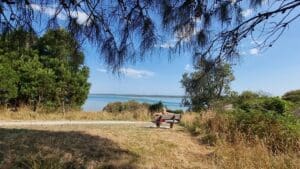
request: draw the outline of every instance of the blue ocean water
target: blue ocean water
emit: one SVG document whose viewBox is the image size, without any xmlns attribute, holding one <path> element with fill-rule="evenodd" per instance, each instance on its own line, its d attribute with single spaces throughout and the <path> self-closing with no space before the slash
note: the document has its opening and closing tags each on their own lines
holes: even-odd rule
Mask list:
<svg viewBox="0 0 300 169">
<path fill-rule="evenodd" d="M 132 95 L 126 95 L 106 94 L 89 94 L 88 98 L 82 108 L 84 112 L 85 111 L 101 111 L 105 105 L 112 102 L 116 102 L 118 101 L 123 102 L 131 100 L 134 100 L 138 102 L 143 103 L 143 102 L 151 104 L 156 103 L 160 101 L 162 101 L 164 105 L 166 105 L 168 109 L 170 109 L 174 110 L 179 109 L 186 110 L 186 107 L 182 107 L 181 103 L 182 97 L 178 96 L 174 97 L 175 96 L 152 96 Z"/>
</svg>

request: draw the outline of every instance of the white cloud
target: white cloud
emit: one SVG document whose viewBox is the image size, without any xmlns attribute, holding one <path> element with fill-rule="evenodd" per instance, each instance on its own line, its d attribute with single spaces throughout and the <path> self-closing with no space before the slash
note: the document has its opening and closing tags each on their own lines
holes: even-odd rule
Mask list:
<svg viewBox="0 0 300 169">
<path fill-rule="evenodd" d="M 171 48 L 175 47 L 175 42 L 169 41 L 170 42 L 166 42 L 160 45 L 159 47 L 164 48 Z"/>
<path fill-rule="evenodd" d="M 139 79 L 139 78 L 143 78 L 150 77 L 154 75 L 154 72 L 153 72 L 146 70 L 142 70 L 130 68 L 121 68 L 120 67 L 119 72 L 122 74 L 127 77 Z M 104 73 L 108 73 L 109 71 L 107 69 L 99 68 L 97 69 L 95 69 L 99 72 Z"/>
<path fill-rule="evenodd" d="M 89 17 L 86 13 L 79 11 L 72 11 L 71 14 L 72 17 L 75 18 L 76 18 L 77 23 L 82 25 L 85 24 L 89 25 L 91 22 L 91 18 L 89 18 Z"/>
<path fill-rule="evenodd" d="M 67 20 L 67 16 L 65 12 L 63 11 L 62 11 L 57 14 L 57 12 L 55 7 L 45 6 L 41 6 L 37 4 L 32 4 L 30 5 L 33 10 L 41 12 L 51 17 L 55 15 L 56 13 L 58 19 L 63 20 Z M 83 25 L 83 24 L 87 24 L 87 25 L 91 22 L 91 18 L 85 13 L 80 11 L 71 11 L 70 14 L 72 18 L 76 19 L 77 23 Z"/>
<path fill-rule="evenodd" d="M 241 13 L 243 16 L 244 17 L 250 17 L 253 13 L 253 9 L 249 9 L 251 8 L 247 9 L 246 9 L 241 12 Z"/>
<path fill-rule="evenodd" d="M 260 50 L 257 48 L 253 48 L 249 50 L 249 52 L 251 55 L 255 55 L 259 54 Z"/>
<path fill-rule="evenodd" d="M 192 66 L 190 64 L 186 64 L 184 70 L 186 72 L 192 72 L 194 70 Z"/>
<path fill-rule="evenodd" d="M 120 72 L 126 76 L 133 78 L 143 78 L 150 77 L 154 75 L 154 72 L 149 71 L 145 70 L 141 70 L 130 68 L 122 68 L 121 67 Z"/>
<path fill-rule="evenodd" d="M 30 5 L 33 10 L 38 11 L 44 13 L 49 16 L 54 16 L 56 13 L 56 9 L 53 7 L 39 6 L 41 5 L 36 4 L 32 4 Z M 65 15 L 60 12 L 60 13 L 57 14 L 57 18 L 62 20 L 66 20 L 67 19 L 66 15 Z"/>
<path fill-rule="evenodd" d="M 243 56 L 248 54 L 246 53 L 248 52 L 243 51 L 239 54 Z"/>
</svg>

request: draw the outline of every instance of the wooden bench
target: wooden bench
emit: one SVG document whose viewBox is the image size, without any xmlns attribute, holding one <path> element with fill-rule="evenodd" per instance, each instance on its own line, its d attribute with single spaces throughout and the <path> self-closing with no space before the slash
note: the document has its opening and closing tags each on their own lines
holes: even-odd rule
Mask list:
<svg viewBox="0 0 300 169">
<path fill-rule="evenodd" d="M 170 128 L 173 128 L 173 126 L 175 123 L 179 123 L 181 119 L 181 114 L 168 114 L 164 115 L 161 115 L 157 116 L 155 120 L 152 122 L 155 123 L 157 128 L 159 128 L 161 124 L 161 123 L 166 122 L 164 123 L 168 123 L 170 124 Z"/>
</svg>

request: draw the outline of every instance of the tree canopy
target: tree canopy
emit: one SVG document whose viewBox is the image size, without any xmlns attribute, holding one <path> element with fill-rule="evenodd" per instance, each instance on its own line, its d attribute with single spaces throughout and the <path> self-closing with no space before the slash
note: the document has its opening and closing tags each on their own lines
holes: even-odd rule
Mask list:
<svg viewBox="0 0 300 169">
<path fill-rule="evenodd" d="M 222 98 L 222 96 L 229 94 L 230 90 L 230 82 L 234 80 L 234 77 L 232 73 L 231 68 L 229 64 L 220 63 L 213 67 L 209 67 L 213 61 L 204 61 L 202 60 L 201 64 L 197 67 L 195 72 L 189 73 L 185 73 L 182 78 L 181 83 L 185 90 L 185 97 L 183 100 L 183 104 L 189 108 L 194 111 L 198 111 L 211 106 L 212 102 Z"/>
<path fill-rule="evenodd" d="M 300 90 L 292 90 L 294 91 L 290 91 L 286 93 L 282 96 L 282 99 L 289 101 L 290 101 L 299 105 L 300 105 Z"/>
<path fill-rule="evenodd" d="M 35 111 L 39 106 L 64 107 L 80 107 L 86 99 L 88 94 L 90 85 L 87 81 L 89 70 L 83 63 L 84 56 L 79 47 L 77 42 L 69 33 L 62 29 L 50 30 L 45 33 L 42 37 L 38 37 L 33 33 L 24 31 L 20 29 L 7 34 L 3 34 L 0 38 L 0 72 L 1 78 L 0 89 L 4 91 L 1 94 L 1 104 L 12 104 L 17 107 L 21 104 L 31 105 Z"/>
<path fill-rule="evenodd" d="M 291 22 L 296 21 L 300 15 L 299 10 L 300 4 L 299 0 L 267 1 L 269 0 L 216 0 L 212 1 L 202 0 L 133 0 L 129 1 L 121 0 L 116 1 L 96 0 L 87 0 L 83 1 L 75 0 L 26 0 L 22 1 L 12 0 L 4 0 L 0 2 L 0 32 L 4 33 L 17 28 L 21 27 L 26 30 L 36 32 L 38 28 L 48 29 L 62 27 L 66 28 L 76 40 L 88 40 L 99 49 L 101 56 L 109 67 L 116 72 L 123 64 L 129 61 L 134 61 L 139 57 L 144 57 L 147 52 L 152 51 L 155 46 L 161 41 L 160 36 L 166 34 L 172 34 L 176 40 L 175 50 L 184 47 L 193 50 L 195 63 L 202 58 L 212 58 L 219 62 L 219 60 L 227 60 L 231 61 L 236 58 L 239 58 L 240 42 L 247 38 L 252 38 L 255 42 L 262 41 L 255 44 L 261 48 L 271 47 L 287 28 Z M 243 16 L 243 12 L 249 9 L 254 9 L 254 15 L 247 18 Z M 160 23 L 156 22 L 160 19 Z"/>
</svg>

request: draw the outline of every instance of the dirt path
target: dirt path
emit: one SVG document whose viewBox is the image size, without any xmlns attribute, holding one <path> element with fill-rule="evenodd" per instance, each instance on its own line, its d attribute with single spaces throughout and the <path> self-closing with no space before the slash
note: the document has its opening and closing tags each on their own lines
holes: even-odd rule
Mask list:
<svg viewBox="0 0 300 169">
<path fill-rule="evenodd" d="M 101 124 L 112 124 L 110 125 L 119 124 L 142 124 L 149 125 L 153 124 L 151 122 L 135 121 L 100 121 L 82 120 L 78 121 L 78 120 L 71 121 L 65 120 L 35 120 L 29 121 L 21 120 L 19 121 L 0 121 L 0 126 L 18 126 L 35 125 L 39 126 L 42 125 L 85 125 L 96 124 L 94 125 Z"/>
</svg>

